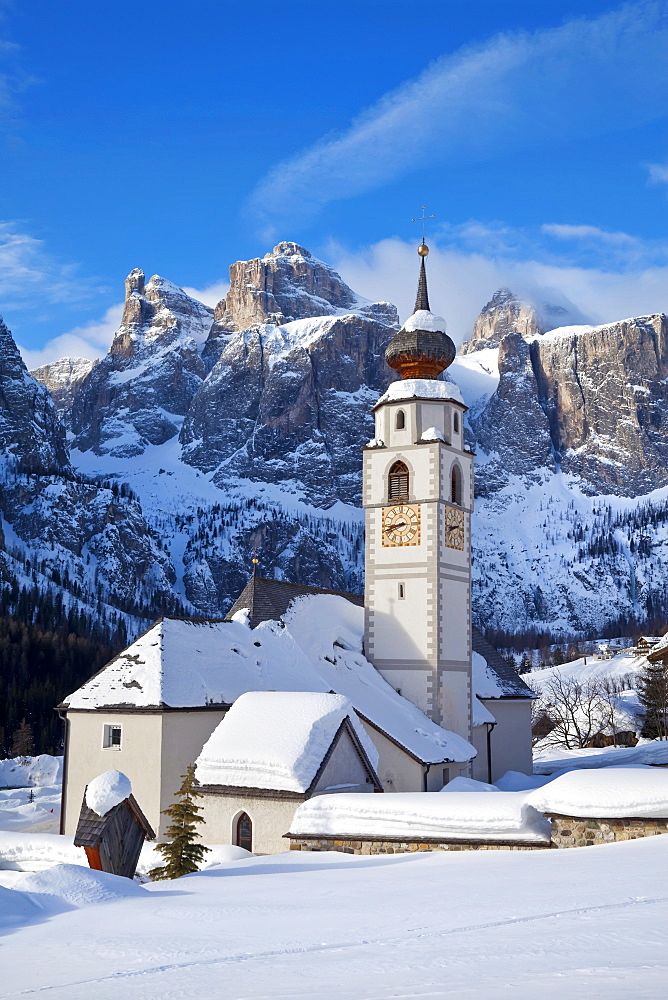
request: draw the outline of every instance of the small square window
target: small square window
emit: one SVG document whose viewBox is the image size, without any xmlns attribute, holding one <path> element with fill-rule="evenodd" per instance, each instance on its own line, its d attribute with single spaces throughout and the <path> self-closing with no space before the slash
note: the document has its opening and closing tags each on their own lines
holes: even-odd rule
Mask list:
<svg viewBox="0 0 668 1000">
<path fill-rule="evenodd" d="M 103 734 L 103 748 L 119 750 L 121 749 L 122 736 L 122 727 L 119 725 L 109 725 L 105 724 Z"/>
</svg>

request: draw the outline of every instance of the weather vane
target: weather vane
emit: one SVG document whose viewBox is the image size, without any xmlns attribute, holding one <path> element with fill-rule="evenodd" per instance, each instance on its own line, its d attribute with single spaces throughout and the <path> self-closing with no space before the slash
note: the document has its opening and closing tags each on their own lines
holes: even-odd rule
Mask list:
<svg viewBox="0 0 668 1000">
<path fill-rule="evenodd" d="M 431 215 L 429 216 L 425 215 L 426 208 L 423 204 L 422 209 L 422 216 L 410 220 L 413 222 L 421 222 L 422 226 L 422 244 L 425 245 L 425 221 L 436 218 L 436 215 Z"/>
<path fill-rule="evenodd" d="M 252 554 L 253 576 L 256 576 L 257 566 L 259 561 L 258 554 L 259 549 L 256 545 L 252 550 Z"/>
</svg>

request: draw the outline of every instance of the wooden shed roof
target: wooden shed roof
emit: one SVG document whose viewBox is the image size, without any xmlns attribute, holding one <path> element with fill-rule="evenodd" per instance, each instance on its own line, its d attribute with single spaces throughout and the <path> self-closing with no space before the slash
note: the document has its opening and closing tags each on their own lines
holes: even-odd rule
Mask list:
<svg viewBox="0 0 668 1000">
<path fill-rule="evenodd" d="M 97 847 L 100 843 L 105 832 L 116 815 L 122 811 L 129 811 L 136 824 L 141 828 L 146 840 L 155 840 L 155 834 L 132 794 L 129 797 L 114 807 L 104 816 L 100 816 L 87 806 L 84 798 L 74 839 L 74 845 L 84 847 Z"/>
</svg>

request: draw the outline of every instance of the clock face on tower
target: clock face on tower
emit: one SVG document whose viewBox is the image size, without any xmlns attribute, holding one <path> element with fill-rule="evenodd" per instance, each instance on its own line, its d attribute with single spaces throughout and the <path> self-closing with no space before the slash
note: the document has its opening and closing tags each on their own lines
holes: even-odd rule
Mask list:
<svg viewBox="0 0 668 1000">
<path fill-rule="evenodd" d="M 420 544 L 420 506 L 401 504 L 395 506 L 383 508 L 382 541 L 383 546 L 414 545 Z"/>
<path fill-rule="evenodd" d="M 446 507 L 445 516 L 445 543 L 447 547 L 464 551 L 465 531 L 464 510 L 451 507 Z"/>
</svg>

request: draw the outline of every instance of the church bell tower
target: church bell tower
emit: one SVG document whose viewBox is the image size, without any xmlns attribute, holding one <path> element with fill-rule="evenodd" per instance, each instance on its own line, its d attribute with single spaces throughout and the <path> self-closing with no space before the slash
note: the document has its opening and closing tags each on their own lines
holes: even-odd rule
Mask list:
<svg viewBox="0 0 668 1000">
<path fill-rule="evenodd" d="M 386 361 L 402 378 L 391 385 L 375 406 L 375 438 L 364 448 L 363 497 L 366 524 L 365 653 L 386 680 L 438 724 L 469 739 L 471 723 L 471 573 L 470 521 L 473 504 L 473 454 L 464 448 L 463 418 L 466 408 L 457 385 L 437 378 L 455 358 L 455 346 L 446 332 L 445 320 L 430 312 L 425 263 L 429 250 L 424 241 L 417 250 L 421 258 L 416 310 L 386 348 Z"/>
</svg>

